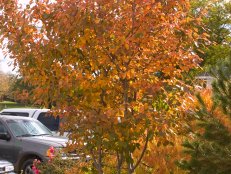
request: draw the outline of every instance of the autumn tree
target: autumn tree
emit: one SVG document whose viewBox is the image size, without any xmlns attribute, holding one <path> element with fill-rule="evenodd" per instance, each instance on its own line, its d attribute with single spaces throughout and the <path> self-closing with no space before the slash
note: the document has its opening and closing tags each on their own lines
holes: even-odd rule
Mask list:
<svg viewBox="0 0 231 174">
<path fill-rule="evenodd" d="M 0 2 L 2 12 L 0 18 L 1 38 L 8 41 L 3 47 L 7 49 L 12 58 L 19 67 L 19 71 L 26 81 L 36 87 L 33 91 L 35 102 L 46 106 L 51 105 L 53 112 L 65 118 L 63 129 L 71 131 L 69 138 L 72 140 L 68 146 L 68 150 L 76 150 L 91 155 L 94 170 L 100 173 L 111 171 L 133 173 L 142 160 L 150 140 L 154 137 L 160 137 L 164 141 L 170 127 L 174 130 L 177 125 L 177 115 L 174 110 L 179 102 L 180 96 L 176 89 L 181 85 L 180 80 L 183 72 L 187 72 L 198 65 L 199 59 L 192 50 L 193 43 L 200 37 L 192 27 L 198 21 L 189 16 L 189 10 L 190 6 L 188 0 L 159 0 L 155 1 L 133 0 L 126 1 L 122 0 L 88 0 L 84 1 L 70 0 L 58 0 L 52 3 L 48 0 L 32 2 L 23 8 L 13 0 L 1 0 Z"/>
<path fill-rule="evenodd" d="M 32 102 L 29 101 L 31 100 L 29 96 L 32 89 L 32 87 L 28 85 L 24 82 L 22 77 L 18 77 L 17 75 L 12 74 L 8 74 L 1 72 L 0 73 L 0 85 L 1 83 L 0 90 L 0 101 L 3 100 L 7 100 L 14 101 L 20 103 L 28 104 Z"/>
<path fill-rule="evenodd" d="M 24 78 L 19 76 L 16 76 L 12 77 L 13 82 L 10 87 L 9 91 L 11 96 L 11 99 L 15 101 L 16 102 L 23 104 L 32 104 L 33 100 L 31 99 L 33 95 L 32 92 L 31 92 L 34 87 L 29 85 L 25 82 L 24 83 Z"/>
<path fill-rule="evenodd" d="M 11 93 L 10 90 L 11 86 L 14 84 L 13 75 L 4 73 L 0 71 L 0 101 L 1 101 L 5 99 L 12 99 Z"/>
<path fill-rule="evenodd" d="M 231 50 L 230 46 L 231 36 L 230 26 L 231 22 L 231 2 L 224 0 L 191 0 L 191 5 L 192 3 L 191 10 L 194 15 L 198 15 L 203 14 L 202 20 L 202 24 L 197 27 L 199 32 L 206 32 L 208 36 L 206 41 L 202 40 L 198 42 L 194 50 L 203 60 L 202 65 L 207 72 L 213 66 L 215 66 L 217 62 L 221 59 L 223 59 L 228 56 Z"/>
</svg>

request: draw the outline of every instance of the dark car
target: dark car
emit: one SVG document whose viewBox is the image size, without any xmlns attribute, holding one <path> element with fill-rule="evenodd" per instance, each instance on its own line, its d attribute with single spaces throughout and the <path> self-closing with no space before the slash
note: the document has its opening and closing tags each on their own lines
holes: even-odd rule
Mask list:
<svg viewBox="0 0 231 174">
<path fill-rule="evenodd" d="M 14 164 L 15 170 L 17 172 L 23 171 L 23 173 L 27 174 L 31 173 L 32 169 L 33 160 L 38 159 L 42 161 L 47 161 L 48 159 L 47 153 L 48 149 L 52 146 L 56 149 L 60 149 L 66 146 L 68 139 L 64 137 L 54 136 L 50 130 L 41 123 L 33 118 L 23 117 L 18 116 L 18 117 L 6 115 L 1 115 L 0 118 L 0 157 L 9 161 Z"/>
<path fill-rule="evenodd" d="M 16 174 L 14 172 L 14 168 L 13 164 L 5 160 L 1 159 L 0 160 L 0 174 Z"/>
</svg>

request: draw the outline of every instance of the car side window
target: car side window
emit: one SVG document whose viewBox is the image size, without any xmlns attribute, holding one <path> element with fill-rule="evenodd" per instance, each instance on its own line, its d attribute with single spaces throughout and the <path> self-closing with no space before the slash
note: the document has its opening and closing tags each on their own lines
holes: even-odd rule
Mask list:
<svg viewBox="0 0 231 174">
<path fill-rule="evenodd" d="M 3 124 L 0 122 L 0 133 L 6 133 L 7 132 Z"/>
<path fill-rule="evenodd" d="M 49 129 L 52 131 L 58 131 L 59 129 L 59 124 L 60 120 L 59 117 L 55 117 L 50 114 L 49 114 L 45 112 L 41 113 L 40 113 L 37 119 L 38 120 L 43 124 Z"/>
</svg>

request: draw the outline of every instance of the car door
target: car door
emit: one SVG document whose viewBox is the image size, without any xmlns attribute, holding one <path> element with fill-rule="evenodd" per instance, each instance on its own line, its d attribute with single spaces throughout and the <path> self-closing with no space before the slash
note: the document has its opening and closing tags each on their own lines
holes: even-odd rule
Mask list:
<svg viewBox="0 0 231 174">
<path fill-rule="evenodd" d="M 5 133 L 9 134 L 11 138 L 8 140 L 6 140 L 0 139 L 0 158 L 2 158 L 11 162 L 14 163 L 17 161 L 18 156 L 20 149 L 20 148 L 21 147 L 17 146 L 17 142 L 16 142 L 14 137 L 12 136 L 7 128 L 0 119 L 0 133 Z"/>
</svg>

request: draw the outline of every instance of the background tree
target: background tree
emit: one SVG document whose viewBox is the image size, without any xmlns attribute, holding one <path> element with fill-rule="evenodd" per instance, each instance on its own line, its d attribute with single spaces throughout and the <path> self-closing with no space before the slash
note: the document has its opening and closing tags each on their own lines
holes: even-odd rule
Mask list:
<svg viewBox="0 0 231 174">
<path fill-rule="evenodd" d="M 179 103 L 180 95 L 177 89 L 177 85 L 182 86 L 180 80 L 183 72 L 187 72 L 198 65 L 199 59 L 192 50 L 192 44 L 200 37 L 192 27 L 197 21 L 189 16 L 189 10 L 190 6 L 187 0 L 148 1 L 138 0 L 129 1 L 99 0 L 84 1 L 68 0 L 58 0 L 53 3 L 46 1 L 38 1 L 27 5 L 27 9 L 22 9 L 13 1 L 3 0 L 0 4 L 2 9 L 0 26 L 2 34 L 2 39 L 7 39 L 9 43 L 5 45 L 15 62 L 19 67 L 19 71 L 26 81 L 36 87 L 33 91 L 35 102 L 47 106 L 51 104 L 53 112 L 65 118 L 64 130 L 71 131 L 70 137 L 72 141 L 69 145 L 69 150 L 78 150 L 91 155 L 95 172 L 102 173 L 106 171 L 133 173 L 141 161 L 148 146 L 148 142 L 154 137 L 160 137 L 161 142 L 167 142 L 166 135 L 170 134 L 169 127 L 173 130 L 179 126 L 177 122 L 178 118 L 175 109 Z"/>
<path fill-rule="evenodd" d="M 7 100 L 12 100 L 12 96 L 10 90 L 10 89 L 14 82 L 13 77 L 13 75 L 4 73 L 2 72 L 0 72 L 0 101 Z"/>
<path fill-rule="evenodd" d="M 33 99 L 32 101 L 33 95 L 32 96 L 31 92 L 33 88 L 32 86 L 31 86 L 23 80 L 23 77 L 13 76 L 12 79 L 14 82 L 15 83 L 12 83 L 10 87 L 9 92 L 11 95 L 11 100 L 12 100 L 18 103 L 25 104 L 33 104 Z"/>
<path fill-rule="evenodd" d="M 231 23 L 231 3 L 225 0 L 191 0 L 192 7 L 191 8 L 193 14 L 197 16 L 203 14 L 202 19 L 202 25 L 197 27 L 199 32 L 206 32 L 208 36 L 207 41 L 203 40 L 200 41 L 196 44 L 194 49 L 196 52 L 203 60 L 202 64 L 201 64 L 205 71 L 209 71 L 209 68 L 216 65 L 219 60 L 229 56 L 231 49 L 230 45 L 231 39 L 231 33 L 230 29 Z"/>
<path fill-rule="evenodd" d="M 221 63 L 213 70 L 213 74 L 215 79 L 213 85 L 213 91 L 207 90 L 200 95 L 203 97 L 199 97 L 200 104 L 198 109 L 195 115 L 198 121 L 198 127 L 194 133 L 195 138 L 191 141 L 184 142 L 185 152 L 190 155 L 190 160 L 184 160 L 179 163 L 182 168 L 190 171 L 190 173 L 200 173 L 205 174 L 209 173 L 214 174 L 222 173 L 223 174 L 227 174 L 231 172 L 231 159 L 230 155 L 231 147 L 231 105 L 230 106 L 231 100 L 231 83 L 230 79 L 231 75 L 231 54 L 226 60 Z"/>
</svg>

